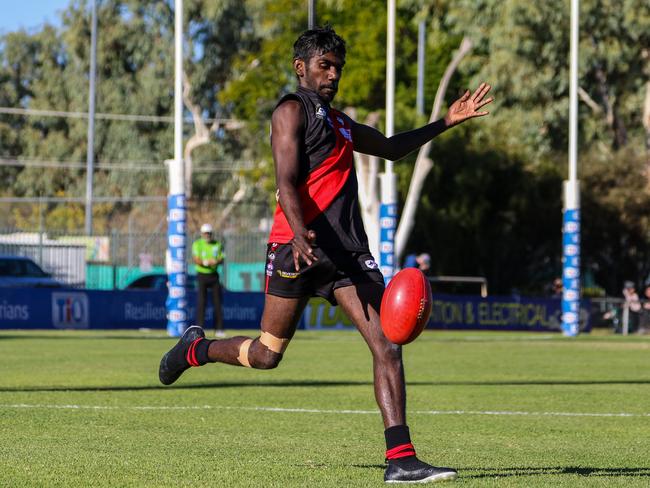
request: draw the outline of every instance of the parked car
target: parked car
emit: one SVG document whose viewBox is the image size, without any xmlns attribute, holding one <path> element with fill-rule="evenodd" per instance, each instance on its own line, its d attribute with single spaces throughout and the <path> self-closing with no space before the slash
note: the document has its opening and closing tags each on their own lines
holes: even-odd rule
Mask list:
<svg viewBox="0 0 650 488">
<path fill-rule="evenodd" d="M 168 275 L 160 273 L 155 273 L 142 276 L 139 277 L 127 285 L 124 289 L 132 290 L 136 289 L 155 290 L 167 290 Z M 187 285 L 188 289 L 196 289 L 196 275 L 187 275 Z"/>
<path fill-rule="evenodd" d="M 0 255 L 0 287 L 60 287 L 64 285 L 52 277 L 51 274 L 45 272 L 32 260 L 26 257 L 9 255 Z"/>
</svg>

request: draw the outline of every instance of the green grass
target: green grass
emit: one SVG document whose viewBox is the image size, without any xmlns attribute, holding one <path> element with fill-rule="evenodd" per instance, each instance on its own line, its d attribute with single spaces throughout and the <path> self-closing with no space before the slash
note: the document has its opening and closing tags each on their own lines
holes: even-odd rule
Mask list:
<svg viewBox="0 0 650 488">
<path fill-rule="evenodd" d="M 374 401 L 369 353 L 356 332 L 300 332 L 292 342 L 279 369 L 264 372 L 213 364 L 187 372 L 172 388 L 158 384 L 157 369 L 160 356 L 175 342 L 158 332 L 1 331 L 0 336 L 0 486 L 62 486 L 312 487 L 383 486 L 383 426 Z M 457 486 L 588 487 L 646 487 L 650 485 L 650 341 L 647 337 L 582 336 L 576 339 L 529 333 L 427 332 L 403 350 L 408 383 L 409 425 L 420 457 L 434 464 L 452 466 L 460 470 Z M 630 416 L 571 416 L 567 413 L 626 413 Z M 310 409 L 319 411 L 268 411 L 259 408 Z M 493 415 L 486 412 L 520 412 L 513 415 Z"/>
</svg>

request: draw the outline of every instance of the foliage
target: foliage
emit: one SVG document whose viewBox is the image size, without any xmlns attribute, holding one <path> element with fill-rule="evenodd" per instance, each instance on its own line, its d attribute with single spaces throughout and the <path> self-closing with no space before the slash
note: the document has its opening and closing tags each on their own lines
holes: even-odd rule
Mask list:
<svg viewBox="0 0 650 488">
<path fill-rule="evenodd" d="M 475 48 L 453 79 L 446 100 L 448 105 L 463 89 L 484 80 L 492 84 L 495 100 L 489 117 L 462 126 L 434 141 L 432 155 L 435 165 L 427 181 L 408 252 L 431 252 L 436 273 L 486 274 L 494 290 L 505 293 L 515 289 L 538 292 L 560 270 L 561 182 L 566 173 L 568 101 L 569 1 L 528 2 L 515 0 L 400 0 L 397 14 L 396 131 L 408 130 L 425 122 L 415 109 L 417 23 L 423 19 L 427 24 L 426 109 L 428 113 L 441 75 L 463 35 L 472 38 Z M 650 82 L 650 4 L 643 0 L 583 0 L 581 4 L 580 125 L 580 172 L 583 207 L 582 266 L 610 293 L 618 293 L 623 279 L 644 280 L 650 271 L 649 183 L 642 117 L 645 88 Z M 222 127 L 211 133 L 209 142 L 193 151 L 193 194 L 199 200 L 230 201 L 244 182 L 252 183 L 245 199 L 274 203 L 272 159 L 268 142 L 268 120 L 278 98 L 296 86 L 291 64 L 293 41 L 306 26 L 307 7 L 303 0 L 185 0 L 186 72 L 191 84 L 191 100 L 204 116 L 243 120 L 245 128 L 234 131 Z M 173 0 L 102 0 L 99 14 L 97 112 L 171 116 L 173 99 Z M 85 112 L 87 108 L 90 30 L 87 0 L 71 0 L 60 29 L 47 25 L 35 32 L 16 31 L 0 37 L 0 106 Z M 331 23 L 348 42 L 348 55 L 336 107 L 353 107 L 361 121 L 371 112 L 384 113 L 385 91 L 386 2 L 378 0 L 322 0 L 317 3 L 317 23 Z M 172 156 L 173 130 L 169 123 L 97 120 L 96 161 L 113 168 L 95 170 L 96 195 L 166 195 L 166 172 L 162 162 Z M 30 117 L 0 114 L 0 158 L 85 162 L 87 121 L 81 118 Z M 85 192 L 85 171 L 80 168 L 0 167 L 1 196 L 82 196 Z M 96 227 L 118 225 L 133 208 L 129 203 L 97 206 Z M 400 197 L 405 198 L 415 153 L 395 164 L 400 176 Z M 26 224 L 38 218 L 37 204 L 30 213 L 23 208 L 3 214 Z M 79 220 L 50 205 L 45 218 L 71 225 Z M 233 165 L 242 160 L 253 162 L 247 170 L 214 171 L 213 160 Z M 194 132 L 190 123 L 185 128 L 186 141 Z M 142 211 L 142 226 L 153 225 Z"/>
</svg>

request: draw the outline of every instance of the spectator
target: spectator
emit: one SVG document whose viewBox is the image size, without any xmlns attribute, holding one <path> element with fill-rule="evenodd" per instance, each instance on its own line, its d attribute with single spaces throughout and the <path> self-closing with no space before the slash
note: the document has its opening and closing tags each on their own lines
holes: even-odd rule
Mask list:
<svg viewBox="0 0 650 488">
<path fill-rule="evenodd" d="M 562 278 L 558 277 L 555 277 L 551 284 L 546 286 L 546 291 L 550 297 L 555 298 L 562 298 L 563 289 L 563 285 Z"/>
<path fill-rule="evenodd" d="M 416 261 L 419 269 L 425 274 L 429 274 L 430 269 L 431 259 L 430 255 L 427 253 L 422 253 L 417 256 Z"/>
<path fill-rule="evenodd" d="M 221 287 L 219 278 L 218 267 L 224 260 L 223 248 L 222 243 L 213 238 L 213 227 L 208 223 L 201 225 L 201 238 L 195 241 L 192 246 L 192 251 L 193 261 L 196 266 L 197 274 L 198 295 L 197 306 L 197 325 L 203 328 L 205 327 L 205 313 L 207 302 L 207 296 L 208 288 L 212 289 L 213 315 L 213 321 L 216 337 L 226 337 L 223 328 L 223 317 L 221 305 Z"/>
<path fill-rule="evenodd" d="M 622 294 L 625 300 L 624 307 L 629 310 L 628 321 L 628 332 L 633 332 L 638 329 L 641 310 L 642 309 L 639 297 L 634 284 L 632 281 L 625 281 Z"/>
<path fill-rule="evenodd" d="M 417 255 L 415 254 L 410 254 L 405 257 L 403 268 L 417 268 L 421 270 L 424 274 L 428 274 L 430 269 L 430 265 L 431 259 L 429 253 L 422 253 Z"/>
<path fill-rule="evenodd" d="M 641 318 L 638 331 L 639 334 L 645 334 L 650 332 L 650 283 L 648 280 L 645 285 L 643 296 L 643 301 L 642 305 Z"/>
</svg>

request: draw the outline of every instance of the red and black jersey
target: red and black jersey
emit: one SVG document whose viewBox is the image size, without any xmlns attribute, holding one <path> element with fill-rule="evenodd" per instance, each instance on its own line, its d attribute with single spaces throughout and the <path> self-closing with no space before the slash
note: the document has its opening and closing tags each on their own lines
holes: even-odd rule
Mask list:
<svg viewBox="0 0 650 488">
<path fill-rule="evenodd" d="M 300 102 L 304 111 L 305 123 L 303 141 L 300 153 L 298 191 L 305 225 L 308 229 L 316 232 L 316 245 L 325 248 L 336 248 L 354 251 L 368 251 L 368 243 L 359 208 L 358 187 L 353 157 L 352 122 L 348 116 L 332 108 L 313 91 L 300 87 L 296 92 L 285 96 L 278 102 L 278 106 L 288 100 L 296 100 Z M 287 243 L 293 238 L 293 233 L 278 202 L 269 241 L 280 244 Z"/>
</svg>

